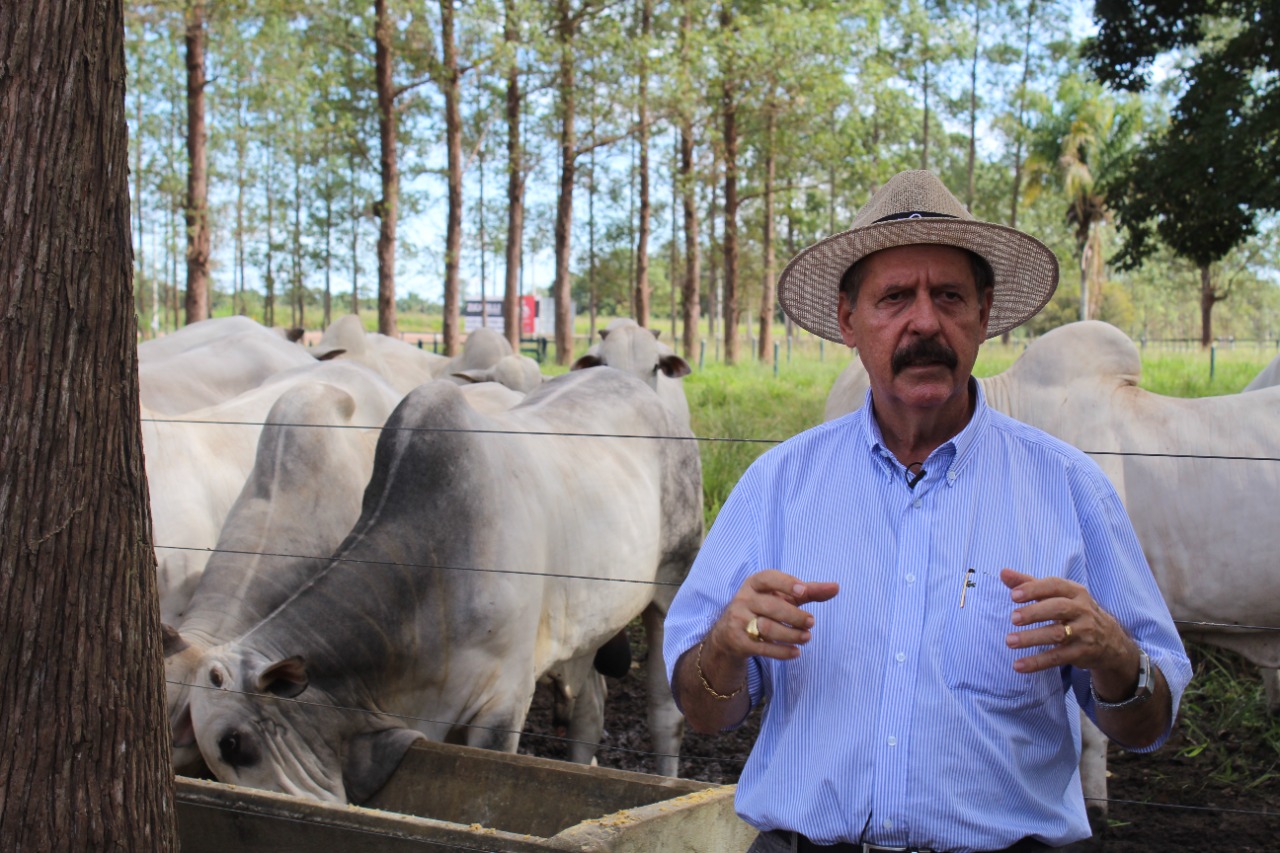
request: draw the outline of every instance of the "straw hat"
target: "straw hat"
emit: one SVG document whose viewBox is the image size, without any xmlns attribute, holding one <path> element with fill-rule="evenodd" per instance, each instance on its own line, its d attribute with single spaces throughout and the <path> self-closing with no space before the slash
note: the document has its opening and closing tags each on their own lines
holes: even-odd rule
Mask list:
<svg viewBox="0 0 1280 853">
<path fill-rule="evenodd" d="M 780 274 L 778 298 L 786 314 L 801 327 L 825 339 L 843 343 L 837 319 L 839 281 L 851 265 L 875 251 L 905 245 L 938 244 L 968 249 L 983 257 L 994 270 L 994 299 L 986 335 L 993 338 L 1031 319 L 1049 300 L 1058 284 L 1059 268 L 1055 255 L 1040 241 L 1016 229 L 975 219 L 931 172 L 919 170 L 899 173 L 879 189 L 855 217 L 851 228 L 808 247 L 797 254 Z"/>
</svg>

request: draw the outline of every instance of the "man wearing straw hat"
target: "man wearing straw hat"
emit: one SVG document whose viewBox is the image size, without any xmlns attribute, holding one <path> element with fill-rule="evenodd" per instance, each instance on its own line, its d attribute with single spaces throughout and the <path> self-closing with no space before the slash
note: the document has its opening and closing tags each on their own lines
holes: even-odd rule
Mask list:
<svg viewBox="0 0 1280 853">
<path fill-rule="evenodd" d="M 767 702 L 759 736 L 739 780 L 738 813 L 760 831 L 752 853 L 779 851 L 1043 851 L 1059 849 L 1090 835 L 1078 772 L 1081 708 L 1113 740 L 1132 749 L 1153 750 L 1166 739 L 1191 668 L 1120 500 L 1107 478 L 1082 452 L 989 408 L 971 373 L 981 341 L 1016 327 L 1042 309 L 1058 283 L 1057 259 L 1040 241 L 1013 229 L 975 220 L 932 173 L 900 173 L 877 192 L 847 230 L 799 252 L 780 277 L 780 302 L 793 321 L 823 338 L 856 347 L 871 383 L 862 409 L 793 437 L 751 465 L 724 506 L 667 618 L 665 653 L 676 698 L 694 729 L 710 732 L 739 726 L 753 705 Z"/>
</svg>

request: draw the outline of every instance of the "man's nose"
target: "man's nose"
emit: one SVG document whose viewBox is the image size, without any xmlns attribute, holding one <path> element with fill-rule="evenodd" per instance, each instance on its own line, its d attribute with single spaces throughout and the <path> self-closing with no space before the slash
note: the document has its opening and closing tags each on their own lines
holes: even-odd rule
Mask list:
<svg viewBox="0 0 1280 853">
<path fill-rule="evenodd" d="M 933 300 L 928 298 L 920 298 L 913 301 L 909 314 L 909 330 L 923 338 L 931 337 L 939 331 L 941 327 L 939 311 Z"/>
</svg>

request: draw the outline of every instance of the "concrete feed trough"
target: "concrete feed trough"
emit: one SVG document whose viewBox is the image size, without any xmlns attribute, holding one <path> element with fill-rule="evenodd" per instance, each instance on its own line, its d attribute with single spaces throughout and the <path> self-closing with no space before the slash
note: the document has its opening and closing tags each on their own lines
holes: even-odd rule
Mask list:
<svg viewBox="0 0 1280 853">
<path fill-rule="evenodd" d="M 338 806 L 213 782 L 179 777 L 177 781 L 179 831 L 183 853 L 286 853 L 321 850 L 379 853 L 429 849 L 441 853 L 573 851 L 580 853 L 699 853 L 710 850 L 746 850 L 756 833 L 733 813 L 733 787 L 594 767 L 458 746 L 430 743 L 413 746 L 389 783 L 364 807 Z"/>
</svg>

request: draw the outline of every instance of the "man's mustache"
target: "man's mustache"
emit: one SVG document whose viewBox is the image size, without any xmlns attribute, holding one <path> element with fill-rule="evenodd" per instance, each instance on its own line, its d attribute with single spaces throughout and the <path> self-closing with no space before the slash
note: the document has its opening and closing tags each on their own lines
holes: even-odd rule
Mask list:
<svg viewBox="0 0 1280 853">
<path fill-rule="evenodd" d="M 894 375 L 909 367 L 940 364 L 952 370 L 958 365 L 958 357 L 952 349 L 935 339 L 920 339 L 896 351 L 891 358 L 891 368 Z"/>
</svg>

